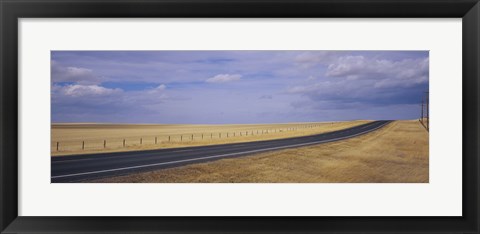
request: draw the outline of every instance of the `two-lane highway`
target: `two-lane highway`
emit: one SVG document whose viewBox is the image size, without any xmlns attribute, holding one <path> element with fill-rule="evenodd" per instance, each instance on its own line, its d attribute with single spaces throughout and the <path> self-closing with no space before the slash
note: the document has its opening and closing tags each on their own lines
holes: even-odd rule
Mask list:
<svg viewBox="0 0 480 234">
<path fill-rule="evenodd" d="M 365 134 L 376 130 L 390 123 L 392 121 L 376 121 L 369 123 L 342 130 L 321 134 L 290 138 L 252 142 L 205 146 L 139 151 L 108 153 L 79 155 L 71 156 L 60 156 L 52 157 L 51 166 L 51 183 L 58 183 L 73 182 L 85 180 L 129 174 L 135 172 L 148 171 L 181 166 L 189 164 L 210 161 L 225 158 L 229 158 L 263 152 L 318 144 L 346 139 Z"/>
</svg>

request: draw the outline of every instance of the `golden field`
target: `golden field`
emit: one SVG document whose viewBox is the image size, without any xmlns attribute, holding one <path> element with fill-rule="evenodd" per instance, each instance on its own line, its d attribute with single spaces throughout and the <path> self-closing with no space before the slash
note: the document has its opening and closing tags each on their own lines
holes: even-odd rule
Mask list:
<svg viewBox="0 0 480 234">
<path fill-rule="evenodd" d="M 220 183 L 360 183 L 429 183 L 429 138 L 428 133 L 418 120 L 410 121 L 396 121 L 376 131 L 357 137 L 346 140 L 312 146 L 261 153 L 249 156 L 189 165 L 181 167 L 96 180 L 85 182 L 119 183 L 125 182 L 130 183 Z"/>
<path fill-rule="evenodd" d="M 192 125 L 170 124 L 161 125 L 145 124 L 90 124 L 86 123 L 60 124 L 52 124 L 51 129 L 51 150 L 52 156 L 110 152 L 114 152 L 169 148 L 245 142 L 276 139 L 316 134 L 339 130 L 371 122 L 366 120 L 360 120 L 356 121 L 336 122 L 306 123 L 270 124 L 247 124 L 225 125 Z"/>
</svg>

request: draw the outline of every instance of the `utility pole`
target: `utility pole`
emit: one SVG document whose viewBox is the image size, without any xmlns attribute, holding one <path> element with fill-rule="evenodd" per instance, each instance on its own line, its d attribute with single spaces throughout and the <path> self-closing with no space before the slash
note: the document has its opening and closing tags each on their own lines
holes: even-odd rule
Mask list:
<svg viewBox="0 0 480 234">
<path fill-rule="evenodd" d="M 429 129 L 429 93 L 427 90 L 426 95 L 426 111 L 427 125 L 426 123 L 427 127 L 427 132 Z"/>
<path fill-rule="evenodd" d="M 424 110 L 424 98 L 422 95 L 421 110 L 421 115 L 420 120 L 423 125 Z"/>
</svg>

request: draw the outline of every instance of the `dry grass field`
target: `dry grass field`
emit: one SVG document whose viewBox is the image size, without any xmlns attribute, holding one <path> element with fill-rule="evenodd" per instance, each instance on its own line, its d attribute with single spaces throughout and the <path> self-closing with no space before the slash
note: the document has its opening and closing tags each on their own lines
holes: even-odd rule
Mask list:
<svg viewBox="0 0 480 234">
<path fill-rule="evenodd" d="M 185 183 L 275 183 L 279 182 L 292 183 L 423 183 L 429 182 L 429 138 L 428 133 L 418 120 L 410 121 L 396 121 L 381 129 L 362 136 L 342 141 L 312 146 L 262 153 L 250 156 L 230 159 L 226 159 L 205 163 L 189 165 L 181 167 L 109 178 L 85 182 L 122 183 L 162 183 L 166 182 Z"/>
<path fill-rule="evenodd" d="M 276 139 L 322 133 L 339 130 L 371 122 L 364 120 L 357 121 L 337 122 L 307 123 L 270 124 L 213 125 L 163 125 L 129 124 L 52 124 L 51 131 L 51 150 L 52 156 L 82 154 L 106 152 L 114 152 L 194 146 L 246 142 L 264 140 Z"/>
</svg>

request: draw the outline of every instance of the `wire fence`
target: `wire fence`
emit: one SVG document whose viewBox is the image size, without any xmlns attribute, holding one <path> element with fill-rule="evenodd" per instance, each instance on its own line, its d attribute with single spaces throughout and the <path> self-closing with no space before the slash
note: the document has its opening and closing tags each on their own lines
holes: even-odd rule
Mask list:
<svg viewBox="0 0 480 234">
<path fill-rule="evenodd" d="M 142 136 L 97 139 L 75 140 L 55 141 L 51 141 L 51 152 L 57 152 L 79 151 L 88 150 L 115 149 L 135 146 L 152 145 L 175 145 L 188 144 L 194 142 L 227 140 L 231 138 L 242 138 L 272 134 L 280 134 L 295 131 L 315 130 L 314 129 L 320 126 L 320 124 L 310 124 L 306 125 L 299 125 L 282 128 L 271 128 L 230 131 L 221 131 L 200 133 L 184 134 L 177 134 L 163 135 L 165 134 Z"/>
</svg>

